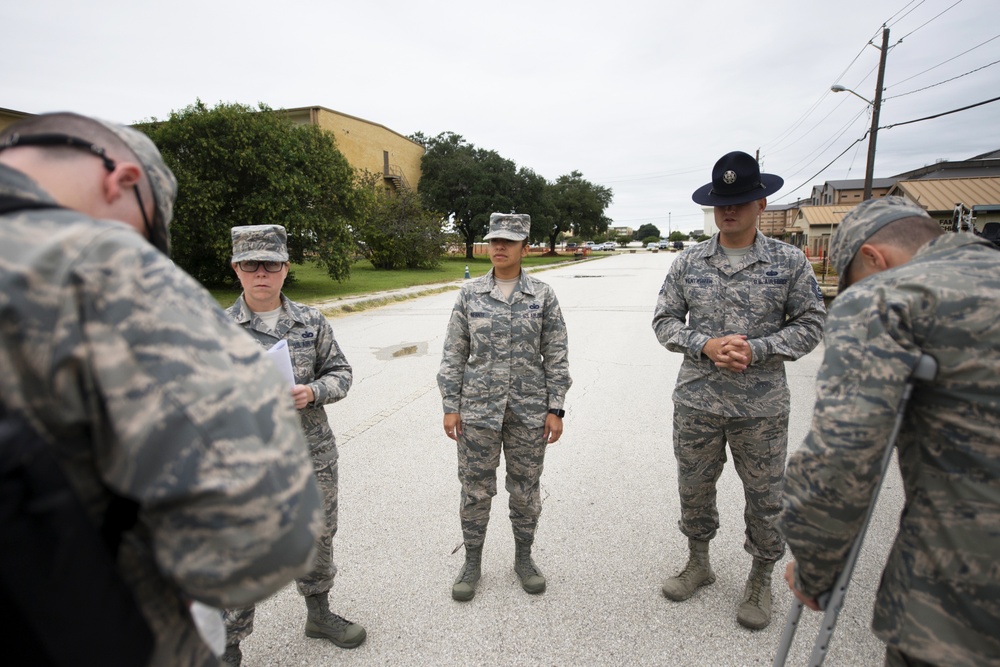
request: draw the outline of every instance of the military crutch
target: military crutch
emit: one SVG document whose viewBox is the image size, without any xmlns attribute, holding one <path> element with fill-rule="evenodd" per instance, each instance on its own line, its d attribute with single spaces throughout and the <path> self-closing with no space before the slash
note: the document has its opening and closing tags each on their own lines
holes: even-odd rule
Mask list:
<svg viewBox="0 0 1000 667">
<path fill-rule="evenodd" d="M 874 490 L 867 513 L 849 553 L 843 569 L 831 590 L 824 593 L 817 598 L 817 603 L 825 613 L 808 663 L 809 667 L 820 667 L 823 663 L 859 553 L 875 508 L 881 486 L 890 464 L 895 444 L 916 380 L 928 381 L 933 379 L 937 372 L 937 362 L 931 355 L 923 354 L 909 377 L 896 412 L 896 420 L 882 460 L 881 476 Z M 772 667 L 784 667 L 804 605 L 796 598 L 789 612 Z"/>
</svg>

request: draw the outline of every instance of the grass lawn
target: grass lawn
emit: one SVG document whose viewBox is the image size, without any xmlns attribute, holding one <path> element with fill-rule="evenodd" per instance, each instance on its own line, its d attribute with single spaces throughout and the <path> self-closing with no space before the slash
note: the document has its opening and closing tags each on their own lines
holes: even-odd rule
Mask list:
<svg viewBox="0 0 1000 667">
<path fill-rule="evenodd" d="M 330 278 L 324 270 L 311 263 L 290 265 L 295 281 L 289 284 L 286 280 L 284 294 L 294 301 L 309 304 L 342 297 L 359 295 L 414 286 L 448 282 L 464 279 L 465 266 L 469 267 L 470 277 L 478 277 L 488 272 L 491 266 L 487 256 L 478 256 L 471 261 L 461 257 L 443 258 L 437 268 L 425 270 L 399 270 L 393 271 L 375 270 L 368 260 L 361 260 L 352 265 L 349 279 L 339 282 Z M 209 291 L 224 309 L 234 303 L 241 291 L 234 275 L 234 286 L 230 289 L 213 289 Z M 565 254 L 555 257 L 545 257 L 530 255 L 523 260 L 523 266 L 533 267 L 572 260 L 572 255 Z"/>
</svg>

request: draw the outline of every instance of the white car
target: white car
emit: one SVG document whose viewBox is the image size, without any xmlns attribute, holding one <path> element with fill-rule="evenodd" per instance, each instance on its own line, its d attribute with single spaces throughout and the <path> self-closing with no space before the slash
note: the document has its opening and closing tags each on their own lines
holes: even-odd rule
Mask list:
<svg viewBox="0 0 1000 667">
<path fill-rule="evenodd" d="M 610 241 L 608 241 L 603 244 L 603 249 L 606 251 L 613 251 L 615 250 L 617 246 L 614 242 Z"/>
<path fill-rule="evenodd" d="M 649 242 L 645 247 L 649 250 L 658 250 L 659 248 L 659 243 L 657 242 Z"/>
</svg>

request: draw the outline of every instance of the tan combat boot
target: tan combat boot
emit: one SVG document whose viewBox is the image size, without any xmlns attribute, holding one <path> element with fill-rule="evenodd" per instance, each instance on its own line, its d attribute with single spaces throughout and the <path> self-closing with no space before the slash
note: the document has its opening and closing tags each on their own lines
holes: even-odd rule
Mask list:
<svg viewBox="0 0 1000 667">
<path fill-rule="evenodd" d="M 771 579 L 774 562 L 766 562 L 755 558 L 746 584 L 744 598 L 738 609 L 737 619 L 741 626 L 754 630 L 764 629 L 769 623 L 771 615 Z"/>
<path fill-rule="evenodd" d="M 476 589 L 476 585 L 481 576 L 481 568 L 482 546 L 471 548 L 466 546 L 466 557 L 462 568 L 452 588 L 452 596 L 455 601 L 467 601 L 472 600 L 475 595 Z"/>
<path fill-rule="evenodd" d="M 523 590 L 530 594 L 538 594 L 543 593 L 546 589 L 546 580 L 534 562 L 531 556 L 531 544 L 520 542 L 516 542 L 515 560 L 514 569 L 521 582 Z"/>
<path fill-rule="evenodd" d="M 675 601 L 684 601 L 691 597 L 700 586 L 712 584 L 715 580 L 715 575 L 710 565 L 709 558 L 709 542 L 689 539 L 689 559 L 683 570 L 677 575 L 666 580 L 662 586 L 663 596 Z"/>
<path fill-rule="evenodd" d="M 331 612 L 328 605 L 328 593 L 305 596 L 308 612 L 305 628 L 306 637 L 327 639 L 339 647 L 344 648 L 354 648 L 365 642 L 366 632 L 363 627 Z"/>
</svg>

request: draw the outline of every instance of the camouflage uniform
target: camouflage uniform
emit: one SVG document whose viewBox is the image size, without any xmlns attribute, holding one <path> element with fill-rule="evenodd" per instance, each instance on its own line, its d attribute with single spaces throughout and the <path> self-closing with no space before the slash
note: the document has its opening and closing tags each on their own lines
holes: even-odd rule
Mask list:
<svg viewBox="0 0 1000 667">
<path fill-rule="evenodd" d="M 888 443 L 905 382 L 923 352 L 934 356 L 940 365 L 935 381 L 917 384 L 896 443 L 906 498 L 897 539 L 887 562 L 877 597 L 872 629 L 892 650 L 932 664 L 962 666 L 1000 665 L 1000 572 L 996 563 L 1000 552 L 1000 324 L 1000 252 L 970 234 L 946 234 L 921 247 L 908 263 L 863 279 L 836 298 L 826 324 L 826 352 L 817 380 L 817 401 L 812 428 L 802 449 L 793 454 L 788 465 L 781 527 L 797 562 L 797 588 L 813 597 L 829 589 L 842 567 L 877 484 L 883 452 Z"/>
<path fill-rule="evenodd" d="M 88 511 L 99 522 L 112 492 L 139 502 L 139 523 L 123 537 L 118 563 L 157 638 L 152 665 L 213 665 L 218 663 L 195 629 L 185 604 L 192 598 L 217 607 L 244 605 L 266 597 L 306 570 L 319 529 L 319 499 L 292 404 L 273 365 L 220 309 L 204 289 L 125 224 L 95 220 L 64 208 L 8 213 L 0 224 L 0 397 L 11 411 L 25 415 L 53 444 Z M 0 164 L 0 195 L 55 204 L 52 199 L 22 173 Z M 67 445 L 89 441 L 90 449 Z"/>
<path fill-rule="evenodd" d="M 275 331 L 270 328 L 251 311 L 241 295 L 226 312 L 266 350 L 284 338 L 288 343 L 296 383 L 310 386 L 315 396 L 315 401 L 298 412 L 308 442 L 317 481 L 324 498 L 326 526 L 316 543 L 317 554 L 312 571 L 296 581 L 299 594 L 307 596 L 328 592 L 332 587 L 337 570 L 332 558 L 332 541 L 337 531 L 338 515 L 338 474 L 336 442 L 324 406 L 346 397 L 352 383 L 352 370 L 337 342 L 328 320 L 315 308 L 294 302 L 281 295 L 281 310 Z M 254 607 L 226 611 L 227 643 L 231 645 L 240 642 L 253 631 Z"/>
<path fill-rule="evenodd" d="M 775 524 L 780 507 L 781 477 L 786 456 L 789 395 L 783 362 L 797 359 L 811 351 L 820 341 L 825 310 L 814 272 L 801 250 L 757 233 L 753 246 L 734 270 L 719 244 L 718 235 L 677 255 L 660 290 L 652 325 L 660 343 L 669 350 L 685 354 L 674 392 L 674 450 L 677 461 L 682 515 L 679 524 L 683 535 L 702 542 L 713 539 L 719 526 L 715 486 L 726 460 L 725 446 L 727 439 L 747 496 L 745 550 L 765 562 L 780 559 L 784 546 Z M 745 334 L 752 352 L 752 363 L 742 374 L 719 368 L 701 352 L 708 339 L 730 334 Z"/>
<path fill-rule="evenodd" d="M 567 330 L 555 294 L 548 285 L 522 272 L 508 303 L 495 282 L 492 269 L 487 275 L 463 285 L 449 322 L 441 366 L 437 378 L 445 413 L 459 413 L 463 432 L 458 441 L 459 475 L 462 486 L 460 514 L 466 547 L 482 546 L 496 485 L 495 474 L 502 446 L 507 464 L 507 489 L 510 494 L 510 515 L 517 540 L 531 544 L 541 508 L 539 483 L 545 451 L 543 432 L 548 409 L 562 409 L 571 381 L 569 374 Z"/>
</svg>

